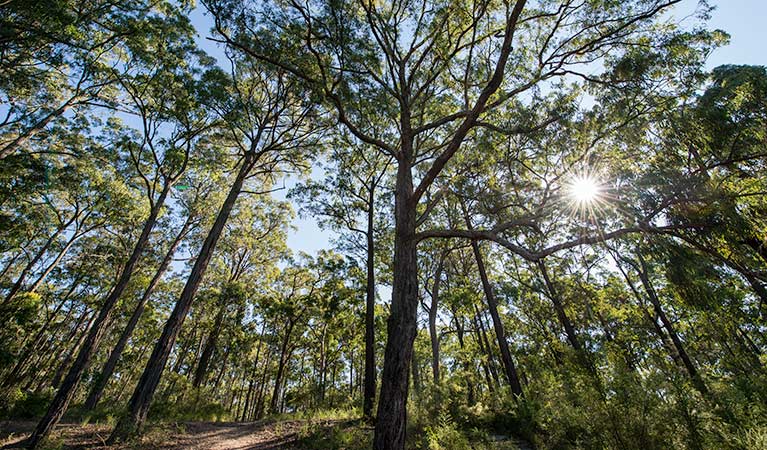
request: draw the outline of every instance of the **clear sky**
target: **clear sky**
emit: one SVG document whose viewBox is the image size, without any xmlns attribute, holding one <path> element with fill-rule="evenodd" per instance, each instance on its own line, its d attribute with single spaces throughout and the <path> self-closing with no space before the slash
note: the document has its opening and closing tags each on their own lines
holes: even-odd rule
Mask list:
<svg viewBox="0 0 767 450">
<path fill-rule="evenodd" d="M 715 52 L 709 59 L 708 66 L 712 68 L 722 64 L 734 64 L 767 65 L 767 0 L 715 0 L 710 3 L 717 7 L 709 24 L 711 28 L 724 30 L 731 35 L 731 44 Z"/>
<path fill-rule="evenodd" d="M 711 68 L 724 64 L 767 65 L 767 0 L 710 0 L 710 4 L 716 6 L 709 24 L 709 28 L 723 30 L 731 35 L 731 44 L 718 50 L 709 58 L 707 66 Z M 295 229 L 289 233 L 288 245 L 296 251 L 303 251 L 312 254 L 321 249 L 330 247 L 331 232 L 320 230 L 313 218 L 297 218 L 293 223 Z M 211 20 L 198 7 L 192 14 L 192 20 L 196 27 L 200 36 L 199 43 L 211 56 L 222 57 L 221 50 L 205 38 L 210 35 Z M 683 17 L 695 10 L 698 0 L 684 0 L 677 8 L 676 16 Z M 287 180 L 286 184 L 288 188 L 295 184 L 294 180 Z M 281 192 L 276 195 L 282 199 L 285 192 Z"/>
</svg>

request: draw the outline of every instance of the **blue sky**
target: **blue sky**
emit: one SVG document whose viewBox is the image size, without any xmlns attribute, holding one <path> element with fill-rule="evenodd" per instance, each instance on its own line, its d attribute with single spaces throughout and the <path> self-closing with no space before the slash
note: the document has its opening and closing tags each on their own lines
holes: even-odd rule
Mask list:
<svg viewBox="0 0 767 450">
<path fill-rule="evenodd" d="M 767 0 L 719 0 L 710 2 L 717 7 L 709 23 L 710 27 L 727 31 L 731 36 L 731 42 L 729 46 L 720 49 L 711 56 L 708 63 L 710 68 L 723 64 L 736 64 L 767 65 L 767 53 L 764 49 L 767 45 Z"/>
<path fill-rule="evenodd" d="M 711 68 L 724 64 L 736 64 L 767 65 L 767 5 L 767 0 L 710 0 L 710 4 L 716 6 L 709 24 L 709 28 L 723 30 L 731 35 L 731 44 L 718 50 L 709 58 L 707 66 Z M 313 218 L 297 218 L 293 223 L 295 229 L 289 233 L 288 244 L 294 251 L 303 251 L 312 254 L 321 249 L 330 247 L 331 233 L 320 229 Z M 210 35 L 209 30 L 211 23 L 198 6 L 191 16 L 200 36 L 199 43 L 212 56 L 221 56 L 221 50 L 216 48 L 215 44 L 205 38 Z M 684 17 L 694 11 L 698 2 L 694 0 L 684 0 L 676 9 L 675 16 Z M 286 186 L 291 188 L 295 181 L 287 180 Z M 283 198 L 285 194 L 281 192 L 276 196 Z"/>
</svg>

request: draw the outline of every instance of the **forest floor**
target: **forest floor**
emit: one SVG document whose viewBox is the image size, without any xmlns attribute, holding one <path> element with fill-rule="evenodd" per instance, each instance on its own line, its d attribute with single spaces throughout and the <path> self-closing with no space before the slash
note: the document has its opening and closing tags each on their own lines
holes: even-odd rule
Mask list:
<svg viewBox="0 0 767 450">
<path fill-rule="evenodd" d="M 112 427 L 108 425 L 89 424 L 85 425 L 71 423 L 58 425 L 50 446 L 54 448 L 71 449 L 88 449 L 95 448 L 113 450 L 148 449 L 179 450 L 183 449 L 200 450 L 257 450 L 294 449 L 301 432 L 309 426 L 332 427 L 341 425 L 340 421 L 319 421 L 298 420 L 276 421 L 265 420 L 256 422 L 242 423 L 212 422 L 191 422 L 169 425 L 156 426 L 150 429 L 140 441 L 123 445 L 106 446 L 105 442 L 109 435 Z M 0 447 L 21 441 L 34 429 L 35 421 L 6 421 L 0 423 Z"/>
<path fill-rule="evenodd" d="M 105 443 L 112 429 L 111 425 L 97 424 L 63 423 L 58 426 L 46 448 L 59 450 L 90 449 L 113 450 L 138 450 L 142 449 L 175 450 L 298 450 L 336 449 L 340 443 L 332 444 L 328 438 L 340 429 L 368 436 L 367 442 L 372 434 L 372 426 L 363 424 L 358 420 L 265 420 L 243 423 L 227 422 L 188 422 L 150 426 L 140 440 L 126 444 L 109 446 Z M 17 443 L 28 437 L 36 425 L 35 421 L 0 421 L 0 449 L 7 445 Z M 493 445 L 480 447 L 508 450 L 531 450 L 529 444 L 511 437 L 503 436 L 492 436 Z M 344 442 L 343 448 L 358 448 L 349 442 Z"/>
</svg>

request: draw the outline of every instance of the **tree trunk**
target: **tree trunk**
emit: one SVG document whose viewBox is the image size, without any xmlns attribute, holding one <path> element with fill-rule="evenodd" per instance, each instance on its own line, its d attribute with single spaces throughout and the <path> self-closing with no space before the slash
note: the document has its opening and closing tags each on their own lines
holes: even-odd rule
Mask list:
<svg viewBox="0 0 767 450">
<path fill-rule="evenodd" d="M 523 391 L 519 379 L 518 374 L 511 355 L 505 333 L 502 321 L 498 312 L 498 307 L 492 286 L 489 281 L 484 263 L 477 240 L 471 243 L 483 288 L 488 305 L 500 351 L 501 358 L 507 379 L 515 396 L 523 396 Z M 469 225 L 469 221 L 467 216 L 467 225 Z"/>
<path fill-rule="evenodd" d="M 444 264 L 445 254 L 441 254 L 436 271 L 431 294 L 431 304 L 428 312 L 429 322 L 429 330 L 432 353 L 432 368 L 433 382 L 438 385 L 441 379 L 440 372 L 440 346 L 439 337 L 437 333 L 436 325 L 439 297 L 439 291 Z"/>
<path fill-rule="evenodd" d="M 15 262 L 25 253 L 22 251 L 17 252 L 10 257 L 10 259 L 6 260 L 5 264 L 0 272 L 0 280 L 5 278 L 5 276 L 10 270 L 14 266 Z"/>
<path fill-rule="evenodd" d="M 4 300 L 3 304 L 7 304 L 19 292 L 23 286 L 27 275 L 42 258 L 53 243 L 63 231 L 67 228 L 76 220 L 80 213 L 76 212 L 74 216 L 61 226 L 50 236 L 28 264 L 23 269 L 7 294 Z"/>
<path fill-rule="evenodd" d="M 76 231 L 72 236 L 66 243 L 64 247 L 59 251 L 55 259 L 48 266 L 32 285 L 29 289 L 29 292 L 35 292 L 40 287 L 47 277 L 58 265 L 71 248 L 72 246 L 82 235 Z"/>
<path fill-rule="evenodd" d="M 421 377 L 419 369 L 419 363 L 417 359 L 416 360 L 417 356 L 414 352 L 412 363 L 411 361 L 412 383 L 416 399 L 420 401 L 422 389 L 421 386 Z"/>
<path fill-rule="evenodd" d="M 82 276 L 78 276 L 72 283 L 64 296 L 59 302 L 54 311 L 50 313 L 31 341 L 27 342 L 22 353 L 10 373 L 4 377 L 3 381 L 0 386 L 11 386 L 21 378 L 21 374 L 26 370 L 27 364 L 35 353 L 35 352 L 40 351 L 39 346 L 43 343 L 46 332 L 49 332 L 51 323 L 59 314 L 73 293 L 80 284 Z"/>
<path fill-rule="evenodd" d="M 98 349 L 101 339 L 105 333 L 115 306 L 120 297 L 129 284 L 135 268 L 148 242 L 150 234 L 171 187 L 171 183 L 165 183 L 159 197 L 151 209 L 149 216 L 145 222 L 141 233 L 135 245 L 132 253 L 120 272 L 119 278 L 115 286 L 104 302 L 94 323 L 90 329 L 77 357 L 47 411 L 30 437 L 27 445 L 31 448 L 36 448 L 49 434 L 62 417 L 75 393 L 81 377 L 89 364 L 92 357 Z"/>
<path fill-rule="evenodd" d="M 639 271 L 641 281 L 658 317 L 659 317 L 675 348 L 677 353 L 690 377 L 693 384 L 702 394 L 706 395 L 708 390 L 706 385 L 688 354 L 670 319 L 668 318 L 663 309 L 659 299 L 649 279 L 647 268 L 644 260 L 640 255 L 639 259 L 641 267 Z"/>
<path fill-rule="evenodd" d="M 468 405 L 473 406 L 475 403 L 475 397 L 474 386 L 470 379 L 469 375 L 471 366 L 465 356 L 461 356 L 460 360 L 462 364 L 464 372 L 464 378 L 466 382 L 467 392 L 467 401 Z M 464 340 L 464 335 L 465 331 L 463 321 L 458 319 L 457 313 L 453 310 L 453 315 L 460 349 L 462 354 L 465 347 Z"/>
<path fill-rule="evenodd" d="M 130 401 L 127 414 L 121 418 L 109 439 L 110 444 L 122 440 L 139 431 L 145 420 L 153 397 L 174 344 L 207 268 L 221 234 L 255 159 L 254 153 L 248 151 L 233 184 L 199 253 L 183 290 L 168 320 L 165 325 L 161 336 L 154 348 Z"/>
<path fill-rule="evenodd" d="M 564 329 L 568 340 L 572 347 L 579 353 L 579 358 L 583 348 L 572 323 L 567 315 L 558 293 L 555 287 L 551 281 L 546 267 L 544 262 L 542 259 L 537 261 L 537 264 L 540 270 L 545 283 L 548 295 L 554 305 L 557 316 Z"/>
<path fill-rule="evenodd" d="M 86 410 L 93 410 L 98 403 L 112 375 L 122 353 L 128 341 L 136 327 L 150 297 L 169 267 L 175 253 L 178 247 L 191 226 L 192 222 L 192 216 L 190 215 L 175 238 L 152 279 L 143 294 L 136 306 L 128 323 L 122 333 L 103 368 L 101 372 L 97 377 L 88 396 L 84 405 Z"/>
<path fill-rule="evenodd" d="M 9 143 L 0 148 L 0 160 L 4 159 L 12 154 L 21 146 L 34 136 L 39 133 L 49 124 L 55 119 L 65 113 L 75 102 L 79 100 L 79 96 L 73 96 L 56 109 L 52 111 L 33 125 L 25 130 Z"/>
<path fill-rule="evenodd" d="M 207 340 L 203 351 L 200 357 L 195 373 L 193 381 L 193 387 L 198 388 L 200 387 L 206 375 L 211 358 L 216 347 L 218 338 L 221 330 L 226 310 L 226 305 L 224 299 L 221 299 L 221 303 L 215 319 L 213 328 Z"/>
<path fill-rule="evenodd" d="M 480 342 L 480 347 L 484 346 L 487 357 L 487 366 L 494 383 L 489 384 L 491 391 L 495 385 L 496 386 L 500 385 L 499 377 L 497 371 L 495 357 L 487 335 L 483 316 L 476 305 L 474 305 L 475 311 L 475 318 L 478 330 Z"/>
<path fill-rule="evenodd" d="M 90 316 L 74 346 L 67 352 L 67 356 L 65 358 L 60 364 L 51 382 L 51 385 L 54 389 L 60 386 L 64 373 L 70 365 L 73 355 L 77 353 L 88 333 L 88 331 L 92 323 L 93 319 L 92 315 L 86 313 L 86 316 Z M 75 335 L 80 324 L 79 322 L 75 329 Z"/>
<path fill-rule="evenodd" d="M 282 383 L 288 356 L 288 347 L 290 336 L 292 329 L 292 322 L 287 325 L 287 326 L 280 349 L 280 353 L 274 388 L 271 400 L 270 407 L 271 412 L 277 414 L 281 413 Z"/>
<path fill-rule="evenodd" d="M 484 347 L 484 344 L 479 331 L 479 327 L 476 314 L 473 319 L 473 323 L 475 324 L 475 338 L 478 344 L 479 349 L 482 354 L 484 354 L 484 357 L 479 359 L 479 364 L 483 374 L 484 374 L 487 385 L 490 392 L 493 392 L 495 387 L 486 361 L 487 357 L 487 354 Z"/>
<path fill-rule="evenodd" d="M 392 299 L 387 328 L 388 339 L 386 346 L 373 448 L 377 450 L 404 450 L 407 415 L 406 406 L 408 394 L 408 376 L 413 350 L 413 345 L 417 330 L 418 290 L 417 269 L 417 243 L 414 238 L 416 226 L 416 212 L 413 197 L 412 177 L 410 170 L 409 155 L 399 162 L 398 168 L 395 195 L 395 225 Z M 412 143 L 403 142 L 403 148 L 412 148 Z"/>
<path fill-rule="evenodd" d="M 375 254 L 374 239 L 373 233 L 374 229 L 374 189 L 369 189 L 369 200 L 366 236 L 367 252 L 366 269 L 367 267 L 366 290 L 365 331 L 365 359 L 363 405 L 363 416 L 367 418 L 371 418 L 373 414 L 373 409 L 375 398 L 376 383 L 375 344 L 375 262 L 374 258 Z"/>
</svg>

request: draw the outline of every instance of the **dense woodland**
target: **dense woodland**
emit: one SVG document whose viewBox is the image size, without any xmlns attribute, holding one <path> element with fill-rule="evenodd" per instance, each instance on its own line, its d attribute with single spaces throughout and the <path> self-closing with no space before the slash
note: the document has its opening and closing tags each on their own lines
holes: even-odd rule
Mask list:
<svg viewBox="0 0 767 450">
<path fill-rule="evenodd" d="M 181 421 L 255 421 L 270 417 L 358 417 L 360 426 L 321 448 L 426 449 L 492 449 L 494 435 L 513 435 L 540 449 L 767 449 L 767 74 L 765 67 L 727 65 L 706 71 L 706 57 L 728 42 L 728 34 L 706 27 L 712 7 L 700 1 L 692 15 L 681 15 L 677 0 L 201 0 L 198 4 L 166 0 L 0 0 L 0 418 L 39 422 L 24 446 L 45 449 L 62 419 L 111 425 L 110 445 L 134 441 L 153 423 Z M 299 215 L 333 233 L 333 248 L 310 255 L 287 247 L 288 232 Z M 204 16 L 207 30 L 190 20 Z"/>
</svg>

